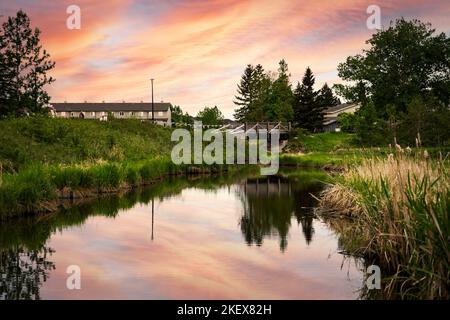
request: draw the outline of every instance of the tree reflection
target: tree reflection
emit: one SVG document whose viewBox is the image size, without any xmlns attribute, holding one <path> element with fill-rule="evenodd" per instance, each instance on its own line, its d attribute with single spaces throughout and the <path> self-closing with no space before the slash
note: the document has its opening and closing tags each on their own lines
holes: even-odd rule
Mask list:
<svg viewBox="0 0 450 320">
<path fill-rule="evenodd" d="M 0 251 L 0 299 L 5 300 L 18 299 L 40 299 L 40 287 L 48 278 L 50 271 L 55 269 L 54 263 L 48 260 L 54 250 L 44 246 L 39 249 L 28 250 L 22 246 L 12 248 Z"/>
<path fill-rule="evenodd" d="M 299 183 L 294 179 L 290 179 L 279 176 L 271 176 L 252 179 L 247 179 L 241 186 L 239 191 L 243 204 L 244 211 L 240 221 L 240 227 L 247 244 L 261 246 L 265 237 L 271 237 L 278 236 L 280 249 L 283 253 L 287 248 L 288 242 L 288 233 L 291 226 L 292 217 L 295 216 L 298 223 L 302 225 L 302 230 L 306 243 L 309 245 L 313 238 L 314 233 L 313 222 L 314 215 L 312 209 L 315 205 L 315 200 L 310 193 L 320 190 L 321 186 L 316 183 L 311 185 L 307 185 Z"/>
<path fill-rule="evenodd" d="M 191 177 L 179 178 L 168 178 L 153 187 L 132 190 L 130 193 L 103 197 L 86 201 L 76 201 L 72 200 L 62 204 L 60 210 L 56 213 L 45 215 L 38 215 L 16 220 L 4 221 L 0 222 L 0 300 L 9 299 L 40 299 L 40 289 L 55 268 L 55 264 L 49 259 L 55 251 L 45 245 L 52 234 L 59 232 L 70 226 L 82 225 L 88 218 L 93 216 L 116 217 L 120 210 L 131 208 L 138 203 L 147 204 L 155 199 L 164 200 L 180 193 L 184 188 L 195 187 L 212 192 L 221 186 L 234 184 L 236 180 L 244 177 L 246 173 L 242 172 L 223 176 L 202 176 L 202 179 L 191 179 Z"/>
</svg>

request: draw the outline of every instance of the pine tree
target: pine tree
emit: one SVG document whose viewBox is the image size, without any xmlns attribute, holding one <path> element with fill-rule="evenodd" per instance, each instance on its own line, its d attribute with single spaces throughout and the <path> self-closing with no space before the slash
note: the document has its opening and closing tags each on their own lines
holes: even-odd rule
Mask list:
<svg viewBox="0 0 450 320">
<path fill-rule="evenodd" d="M 317 123 L 321 113 L 317 105 L 316 96 L 317 98 L 317 92 L 315 92 L 313 87 L 315 82 L 315 79 L 312 72 L 309 66 L 306 70 L 301 85 L 299 82 L 294 93 L 295 101 L 294 115 L 295 123 L 298 127 L 304 128 L 310 131 L 316 131 Z"/>
<path fill-rule="evenodd" d="M 272 102 L 268 110 L 268 120 L 275 121 L 291 121 L 293 117 L 293 98 L 292 87 L 290 81 L 290 75 L 286 61 L 284 59 L 279 62 L 278 77 L 273 83 L 272 90 Z"/>
<path fill-rule="evenodd" d="M 266 74 L 264 69 L 260 63 L 254 69 L 253 81 L 254 97 L 249 109 L 250 109 L 246 118 L 247 121 L 255 122 L 267 120 L 266 109 L 270 102 L 272 82 L 269 76 Z"/>
<path fill-rule="evenodd" d="M 11 114 L 18 115 L 26 113 L 32 114 L 47 112 L 43 107 L 49 102 L 50 98 L 44 89 L 44 86 L 53 82 L 53 78 L 47 76 L 47 72 L 53 68 L 55 64 L 51 61 L 48 53 L 44 50 L 40 44 L 40 32 L 37 28 L 33 30 L 30 25 L 30 20 L 26 13 L 20 10 L 15 17 L 9 17 L 7 21 L 3 24 L 0 33 L 0 107 L 0 116 Z"/>
<path fill-rule="evenodd" d="M 318 102 L 321 106 L 325 108 L 338 105 L 341 103 L 339 99 L 335 96 L 334 95 L 332 89 L 325 83 L 321 89 L 319 91 L 317 98 Z"/>
<path fill-rule="evenodd" d="M 246 68 L 237 89 L 238 95 L 235 96 L 236 100 L 233 103 L 240 107 L 235 110 L 234 118 L 239 121 L 246 121 L 251 111 L 251 106 L 254 101 L 255 97 L 254 79 L 255 75 L 255 70 L 253 66 L 249 64 Z"/>
<path fill-rule="evenodd" d="M 316 105 L 314 115 L 314 119 L 311 119 L 311 122 L 314 123 L 314 129 L 312 129 L 316 131 L 322 129 L 323 125 L 324 117 L 324 113 L 327 108 L 340 104 L 340 100 L 334 96 L 332 89 L 325 83 L 318 93 L 316 100 Z"/>
</svg>

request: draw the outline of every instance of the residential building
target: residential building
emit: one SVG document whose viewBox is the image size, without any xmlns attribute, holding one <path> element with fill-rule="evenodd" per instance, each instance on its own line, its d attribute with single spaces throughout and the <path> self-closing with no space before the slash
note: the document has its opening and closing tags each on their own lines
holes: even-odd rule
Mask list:
<svg viewBox="0 0 450 320">
<path fill-rule="evenodd" d="M 359 109 L 359 104 L 355 103 L 343 103 L 345 104 L 341 104 L 327 108 L 324 113 L 324 117 L 323 130 L 328 132 L 335 131 L 340 131 L 340 129 L 337 120 L 338 115 L 344 113 L 353 113 Z"/>
<path fill-rule="evenodd" d="M 86 102 L 82 103 L 51 103 L 51 107 L 55 116 L 63 118 L 97 119 L 105 122 L 110 114 L 115 118 L 120 119 L 129 119 L 131 118 L 150 121 L 152 120 L 152 103 L 143 103 L 145 102 L 135 103 L 122 102 L 116 103 L 90 103 Z M 153 117 L 156 123 L 166 126 L 171 126 L 171 104 L 164 102 L 154 103 Z"/>
</svg>

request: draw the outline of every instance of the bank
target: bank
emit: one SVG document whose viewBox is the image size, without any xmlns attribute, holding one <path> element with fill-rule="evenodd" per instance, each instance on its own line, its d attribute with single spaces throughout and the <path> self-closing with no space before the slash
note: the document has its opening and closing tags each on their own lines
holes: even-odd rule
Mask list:
<svg viewBox="0 0 450 320">
<path fill-rule="evenodd" d="M 4 119 L 0 121 L 0 194 L 0 220 L 23 215 L 55 211 L 68 200 L 97 197 L 128 190 L 136 187 L 155 183 L 168 176 L 227 172 L 246 169 L 248 166 L 208 165 L 176 165 L 171 162 L 170 153 L 174 144 L 171 140 L 171 129 L 132 119 L 103 122 L 92 120 L 66 119 L 56 119 L 41 117 Z"/>
</svg>

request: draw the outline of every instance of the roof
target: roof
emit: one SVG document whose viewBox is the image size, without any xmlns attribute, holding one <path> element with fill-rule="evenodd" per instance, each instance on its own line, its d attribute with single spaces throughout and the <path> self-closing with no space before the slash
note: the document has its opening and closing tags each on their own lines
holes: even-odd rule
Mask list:
<svg viewBox="0 0 450 320">
<path fill-rule="evenodd" d="M 337 122 L 337 118 L 335 117 L 331 118 L 324 119 L 324 122 L 322 123 L 326 126 L 327 125 L 329 125 L 333 123 Z"/>
<path fill-rule="evenodd" d="M 118 103 L 51 103 L 51 104 L 57 112 L 81 112 L 79 111 L 92 112 L 96 111 L 100 112 L 129 111 L 152 111 L 152 103 L 130 103 L 120 102 Z M 154 103 L 154 112 L 163 111 L 168 111 L 172 105 L 169 103 L 161 102 L 159 103 Z"/>
<path fill-rule="evenodd" d="M 357 104 L 355 103 L 343 103 L 345 104 L 340 104 L 335 106 L 329 107 L 325 110 L 325 113 L 333 113 L 342 111 L 351 107 L 357 106 Z"/>
</svg>

